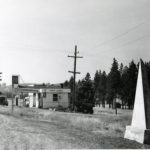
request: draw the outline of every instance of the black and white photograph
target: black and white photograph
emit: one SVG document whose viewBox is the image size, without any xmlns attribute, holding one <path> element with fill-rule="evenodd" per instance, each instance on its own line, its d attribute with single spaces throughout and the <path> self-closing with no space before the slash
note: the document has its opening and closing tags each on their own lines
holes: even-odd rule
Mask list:
<svg viewBox="0 0 150 150">
<path fill-rule="evenodd" d="M 0 0 L 0 150 L 39 150 L 62 149 L 150 149 L 150 0 Z"/>
</svg>

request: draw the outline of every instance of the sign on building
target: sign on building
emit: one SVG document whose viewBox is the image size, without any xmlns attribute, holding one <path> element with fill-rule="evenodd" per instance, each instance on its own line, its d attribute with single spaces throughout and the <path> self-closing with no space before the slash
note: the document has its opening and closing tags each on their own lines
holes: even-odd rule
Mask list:
<svg viewBox="0 0 150 150">
<path fill-rule="evenodd" d="M 19 83 L 19 76 L 17 75 L 13 75 L 12 78 L 12 86 L 13 88 L 17 88 Z"/>
</svg>

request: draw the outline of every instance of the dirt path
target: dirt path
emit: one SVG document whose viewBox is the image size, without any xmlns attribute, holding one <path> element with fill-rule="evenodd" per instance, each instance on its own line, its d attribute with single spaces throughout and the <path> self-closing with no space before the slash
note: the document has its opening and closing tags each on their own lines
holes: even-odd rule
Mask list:
<svg viewBox="0 0 150 150">
<path fill-rule="evenodd" d="M 81 148 L 87 149 L 87 148 L 91 149 L 98 148 L 96 149 L 105 148 L 132 148 L 130 149 L 137 148 L 148 148 L 140 144 L 118 137 L 111 137 L 108 135 L 103 135 L 99 133 L 93 133 L 77 129 L 72 127 L 68 128 L 57 122 L 53 121 L 47 121 L 24 117 L 20 116 L 21 117 L 16 117 L 4 114 L 0 114 L 0 149 L 9 150 L 14 150 L 12 149 L 19 150 L 26 150 L 51 149 L 73 149 L 71 148 L 78 149 L 83 149 Z"/>
<path fill-rule="evenodd" d="M 75 129 L 70 130 L 66 129 L 58 124 L 53 122 L 41 121 L 33 119 L 24 119 L 20 117 L 18 118 L 12 116 L 6 115 L 1 115 L 0 113 L 0 122 L 1 120 L 0 129 L 0 149 L 19 149 L 17 150 L 26 149 L 24 150 L 32 149 L 36 149 L 34 150 L 41 149 L 50 149 L 73 148 L 91 148 L 90 143 L 87 143 L 87 139 L 86 141 L 80 139 L 83 138 L 82 133 Z M 101 148 L 98 143 L 94 146 L 97 147 Z M 85 132 L 84 135 L 85 137 Z"/>
<path fill-rule="evenodd" d="M 74 140 L 74 138 L 68 137 L 69 136 L 62 132 L 61 133 L 57 126 L 53 124 L 45 122 L 41 122 L 37 120 L 32 120 L 17 118 L 10 116 L 4 115 L 0 115 L 0 141 L 0 149 L 19 149 L 17 150 L 24 149 L 47 149 L 66 148 L 79 148 L 78 145 L 74 144 L 72 140 Z M 67 145 L 66 142 L 66 141 L 68 141 Z"/>
</svg>

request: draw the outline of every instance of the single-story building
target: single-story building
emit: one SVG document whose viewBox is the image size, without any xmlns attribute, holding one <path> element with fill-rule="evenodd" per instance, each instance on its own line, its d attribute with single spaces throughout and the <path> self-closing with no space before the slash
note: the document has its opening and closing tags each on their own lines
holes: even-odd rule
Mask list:
<svg viewBox="0 0 150 150">
<path fill-rule="evenodd" d="M 15 99 L 15 104 L 31 107 L 42 108 L 58 108 L 56 107 L 60 106 L 64 108 L 68 108 L 70 104 L 70 94 L 71 90 L 69 89 L 62 88 L 61 86 L 46 86 L 41 85 L 37 86 L 38 85 L 29 86 L 25 85 L 27 86 L 19 86 L 18 90 L 17 91 L 17 95 Z M 21 103 L 21 101 L 22 101 L 24 102 Z M 20 102 L 18 102 L 19 100 Z"/>
</svg>

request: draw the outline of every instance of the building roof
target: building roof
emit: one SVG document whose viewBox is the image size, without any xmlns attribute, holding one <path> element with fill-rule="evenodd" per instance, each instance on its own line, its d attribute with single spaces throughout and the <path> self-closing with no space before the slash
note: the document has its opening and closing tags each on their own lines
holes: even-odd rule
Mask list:
<svg viewBox="0 0 150 150">
<path fill-rule="evenodd" d="M 58 84 L 50 84 L 52 85 L 48 84 L 38 84 L 26 83 L 24 84 L 20 84 L 19 83 L 18 88 L 23 90 L 24 92 L 24 90 L 31 91 L 29 90 L 33 91 L 37 91 L 41 89 L 68 89 L 69 88 L 65 88 L 62 86 L 64 85 L 60 83 Z"/>
</svg>

